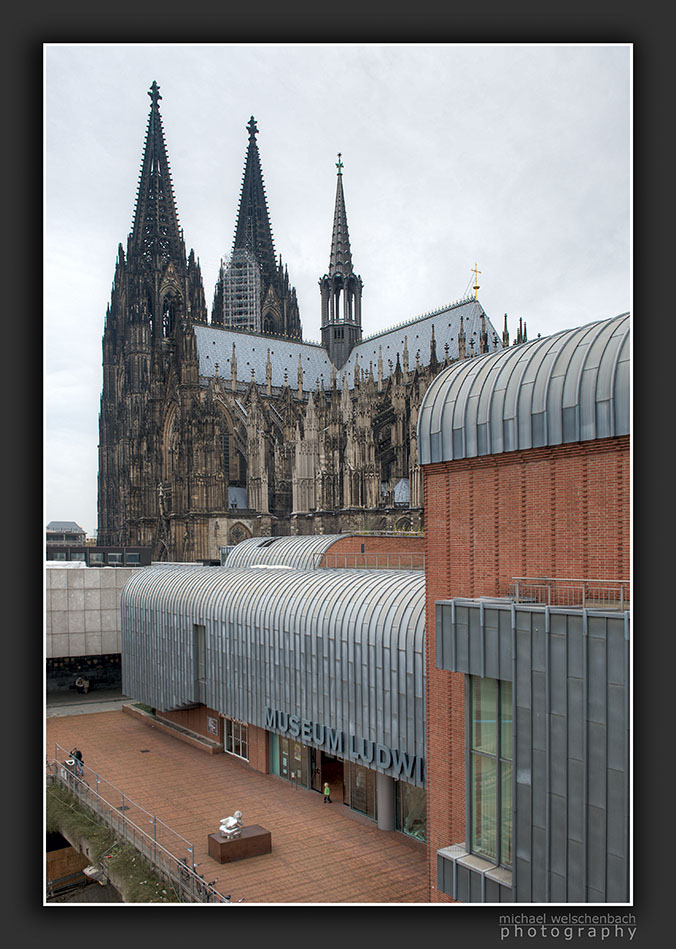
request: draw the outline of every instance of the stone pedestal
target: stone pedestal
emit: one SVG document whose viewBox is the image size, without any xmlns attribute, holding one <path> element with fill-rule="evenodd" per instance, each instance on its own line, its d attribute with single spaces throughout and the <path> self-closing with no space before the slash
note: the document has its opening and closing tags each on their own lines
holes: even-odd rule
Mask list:
<svg viewBox="0 0 676 949">
<path fill-rule="evenodd" d="M 210 857 L 220 863 L 232 862 L 254 856 L 270 853 L 272 849 L 271 840 L 271 833 L 258 825 L 243 827 L 238 838 L 229 840 L 219 832 L 208 836 L 208 852 Z"/>
</svg>

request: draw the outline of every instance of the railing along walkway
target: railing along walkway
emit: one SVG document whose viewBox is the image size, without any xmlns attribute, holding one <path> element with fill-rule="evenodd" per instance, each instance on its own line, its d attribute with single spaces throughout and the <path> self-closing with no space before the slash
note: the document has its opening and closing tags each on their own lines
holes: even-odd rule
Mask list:
<svg viewBox="0 0 676 949">
<path fill-rule="evenodd" d="M 137 804 L 123 792 L 83 763 L 82 776 L 76 775 L 70 753 L 55 743 L 53 760 L 47 760 L 47 780 L 56 782 L 74 795 L 120 837 L 127 841 L 146 858 L 156 871 L 176 889 L 183 902 L 200 902 L 230 903 L 230 898 L 217 891 L 195 871 L 193 845 L 162 821 Z"/>
</svg>

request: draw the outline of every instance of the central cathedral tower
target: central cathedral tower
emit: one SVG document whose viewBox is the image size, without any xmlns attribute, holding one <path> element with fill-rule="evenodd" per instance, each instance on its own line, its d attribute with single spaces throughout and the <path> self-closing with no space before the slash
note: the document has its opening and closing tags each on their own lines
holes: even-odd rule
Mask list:
<svg viewBox="0 0 676 949">
<path fill-rule="evenodd" d="M 360 277 L 354 273 L 352 262 L 342 179 L 343 164 L 339 152 L 337 164 L 337 184 L 329 270 L 319 281 L 321 296 L 321 340 L 333 364 L 339 370 L 345 364 L 353 348 L 362 338 L 361 311 L 361 299 L 363 283 Z"/>
</svg>

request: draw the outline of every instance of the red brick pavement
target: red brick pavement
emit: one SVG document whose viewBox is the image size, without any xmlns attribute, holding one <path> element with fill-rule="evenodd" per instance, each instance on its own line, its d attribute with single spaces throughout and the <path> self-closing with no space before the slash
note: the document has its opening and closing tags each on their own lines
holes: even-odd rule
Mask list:
<svg viewBox="0 0 676 949">
<path fill-rule="evenodd" d="M 198 871 L 220 891 L 253 903 L 426 903 L 426 858 L 424 845 L 395 832 L 380 832 L 373 822 L 349 812 L 340 802 L 324 805 L 318 793 L 294 787 L 279 777 L 257 773 L 244 763 L 226 754 L 209 755 L 118 710 L 84 715 L 48 718 L 46 725 L 46 757 L 53 758 L 55 742 L 68 750 L 76 745 L 82 750 L 86 765 L 193 844 Z M 272 853 L 222 865 L 208 856 L 208 835 L 217 831 L 219 820 L 242 809 L 245 824 L 259 824 L 272 833 Z"/>
</svg>

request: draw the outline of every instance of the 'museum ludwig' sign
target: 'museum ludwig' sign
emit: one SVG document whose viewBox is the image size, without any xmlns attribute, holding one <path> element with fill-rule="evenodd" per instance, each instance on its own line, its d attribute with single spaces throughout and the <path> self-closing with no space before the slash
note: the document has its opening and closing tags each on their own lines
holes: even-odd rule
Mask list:
<svg viewBox="0 0 676 949">
<path fill-rule="evenodd" d="M 347 757 L 366 766 L 373 766 L 386 771 L 391 771 L 395 777 L 403 777 L 415 780 L 422 784 L 424 777 L 424 760 L 418 756 L 408 754 L 374 741 L 361 738 L 355 735 L 347 735 L 343 732 L 298 716 L 266 707 L 264 727 L 268 730 L 273 730 L 303 743 L 323 748 L 330 754 Z"/>
</svg>

